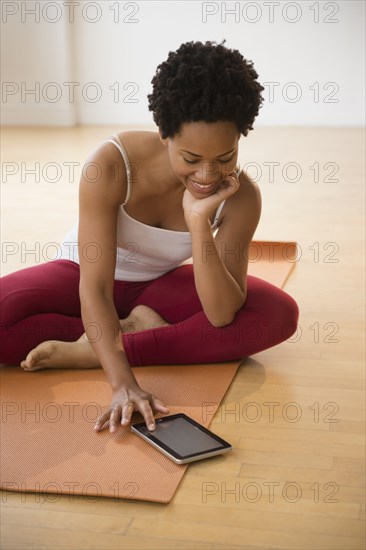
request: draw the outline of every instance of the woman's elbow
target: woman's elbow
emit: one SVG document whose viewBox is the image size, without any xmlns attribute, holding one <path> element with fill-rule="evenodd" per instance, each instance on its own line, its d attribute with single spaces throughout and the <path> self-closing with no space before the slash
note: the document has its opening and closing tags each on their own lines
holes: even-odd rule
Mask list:
<svg viewBox="0 0 366 550">
<path fill-rule="evenodd" d="M 244 293 L 243 290 L 240 299 L 236 304 L 234 311 L 232 310 L 225 315 L 226 316 L 223 315 L 219 318 L 214 320 L 209 318 L 208 318 L 210 322 L 214 327 L 218 328 L 223 327 L 230 324 L 234 321 L 235 317 L 239 310 L 241 310 L 245 303 L 247 295 L 246 288 Z"/>
</svg>

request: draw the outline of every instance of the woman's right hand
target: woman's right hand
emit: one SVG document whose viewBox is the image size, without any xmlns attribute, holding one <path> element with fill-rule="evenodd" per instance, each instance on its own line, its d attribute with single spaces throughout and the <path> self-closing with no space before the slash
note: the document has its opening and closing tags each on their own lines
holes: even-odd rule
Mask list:
<svg viewBox="0 0 366 550">
<path fill-rule="evenodd" d="M 97 431 L 104 427 L 106 421 L 110 426 L 110 432 L 116 432 L 118 423 L 120 423 L 125 427 L 130 421 L 134 410 L 140 411 L 144 419 L 149 430 L 155 430 L 155 423 L 153 410 L 164 413 L 168 413 L 169 409 L 158 398 L 139 387 L 137 383 L 131 383 L 125 384 L 117 389 L 112 389 L 112 402 L 108 409 L 98 418 L 94 429 Z"/>
</svg>

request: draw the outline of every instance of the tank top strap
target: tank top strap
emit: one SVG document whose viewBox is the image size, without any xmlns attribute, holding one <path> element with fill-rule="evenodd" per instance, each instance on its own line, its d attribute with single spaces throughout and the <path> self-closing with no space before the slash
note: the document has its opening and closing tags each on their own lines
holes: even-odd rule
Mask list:
<svg viewBox="0 0 366 550">
<path fill-rule="evenodd" d="M 216 211 L 213 223 L 213 226 L 216 226 L 218 221 L 223 207 L 226 201 L 226 199 L 221 202 Z"/>
<path fill-rule="evenodd" d="M 219 219 L 221 212 L 226 201 L 226 199 L 221 202 L 216 211 L 215 216 L 213 223 L 213 225 L 214 227 L 217 223 Z M 240 167 L 236 167 L 235 171 L 236 171 L 237 176 L 239 177 L 240 171 Z"/>
<path fill-rule="evenodd" d="M 125 200 L 123 203 L 124 206 L 126 204 L 130 196 L 132 184 L 132 176 L 131 165 L 128 158 L 125 148 L 120 140 L 117 135 L 118 134 L 113 134 L 113 138 L 116 140 L 110 139 L 105 140 L 106 142 L 110 142 L 114 144 L 119 150 L 124 160 L 127 174 L 127 192 Z"/>
</svg>

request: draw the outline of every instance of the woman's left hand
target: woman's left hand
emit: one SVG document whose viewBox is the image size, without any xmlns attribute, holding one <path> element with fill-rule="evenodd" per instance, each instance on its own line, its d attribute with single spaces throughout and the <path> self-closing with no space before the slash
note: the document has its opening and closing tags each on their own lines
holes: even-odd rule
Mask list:
<svg viewBox="0 0 366 550">
<path fill-rule="evenodd" d="M 200 199 L 195 198 L 187 188 L 184 192 L 182 204 L 185 218 L 188 228 L 190 223 L 195 223 L 199 220 L 206 222 L 211 219 L 212 215 L 216 210 L 220 203 L 235 193 L 240 187 L 238 176 L 235 171 L 233 171 L 226 175 L 224 180 L 219 185 L 214 193 L 204 198 Z"/>
</svg>

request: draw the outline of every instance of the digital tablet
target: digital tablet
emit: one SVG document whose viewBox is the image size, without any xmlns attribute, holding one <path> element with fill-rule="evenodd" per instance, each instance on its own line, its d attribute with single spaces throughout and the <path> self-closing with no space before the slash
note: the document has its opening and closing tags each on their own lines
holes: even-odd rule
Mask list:
<svg viewBox="0 0 366 550">
<path fill-rule="evenodd" d="M 180 413 L 155 419 L 156 428 L 152 432 L 148 429 L 145 422 L 135 424 L 131 425 L 131 430 L 159 450 L 169 458 L 178 464 L 182 464 L 199 460 L 210 457 L 230 451 L 233 446 L 194 420 L 183 413 Z"/>
</svg>

